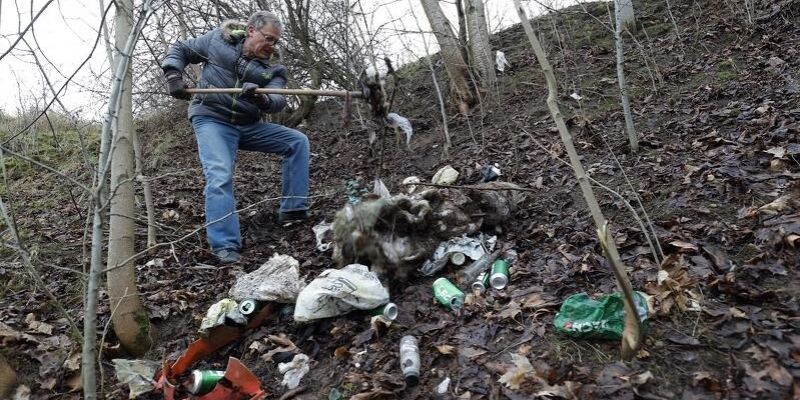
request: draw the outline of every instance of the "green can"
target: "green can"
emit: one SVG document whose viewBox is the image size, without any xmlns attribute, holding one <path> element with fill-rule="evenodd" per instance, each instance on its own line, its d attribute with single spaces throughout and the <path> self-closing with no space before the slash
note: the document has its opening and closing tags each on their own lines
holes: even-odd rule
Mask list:
<svg viewBox="0 0 800 400">
<path fill-rule="evenodd" d="M 484 292 L 489 284 L 489 274 L 486 272 L 482 272 L 478 277 L 471 285 L 472 291 L 480 293 Z"/>
<path fill-rule="evenodd" d="M 391 321 L 395 320 L 399 314 L 398 306 L 394 303 L 388 303 L 384 305 L 376 308 L 370 311 L 370 315 L 382 315 L 387 319 Z"/>
<path fill-rule="evenodd" d="M 505 288 L 508 283 L 509 279 L 509 267 L 508 262 L 502 259 L 497 259 L 492 265 L 490 277 L 490 282 L 491 286 L 495 289 L 501 289 Z"/>
<path fill-rule="evenodd" d="M 449 309 L 456 310 L 462 307 L 465 297 L 464 293 L 460 290 L 451 282 L 443 277 L 433 281 L 433 288 L 435 299 Z"/>
<path fill-rule="evenodd" d="M 194 370 L 192 374 L 192 383 L 189 389 L 190 393 L 195 394 L 205 394 L 211 392 L 219 381 L 224 377 L 225 371 L 213 370 Z"/>
</svg>

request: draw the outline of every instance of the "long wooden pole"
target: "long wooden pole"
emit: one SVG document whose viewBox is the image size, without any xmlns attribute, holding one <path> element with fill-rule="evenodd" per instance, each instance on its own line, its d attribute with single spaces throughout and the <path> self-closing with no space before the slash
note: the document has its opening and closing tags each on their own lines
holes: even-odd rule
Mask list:
<svg viewBox="0 0 800 400">
<path fill-rule="evenodd" d="M 262 94 L 304 95 L 318 96 L 341 97 L 364 98 L 364 93 L 357 91 L 346 91 L 324 90 L 300 89 L 259 88 L 255 90 L 255 93 Z M 236 94 L 241 93 L 242 89 L 240 88 L 194 88 L 185 90 L 190 94 L 212 94 L 219 93 Z"/>
</svg>

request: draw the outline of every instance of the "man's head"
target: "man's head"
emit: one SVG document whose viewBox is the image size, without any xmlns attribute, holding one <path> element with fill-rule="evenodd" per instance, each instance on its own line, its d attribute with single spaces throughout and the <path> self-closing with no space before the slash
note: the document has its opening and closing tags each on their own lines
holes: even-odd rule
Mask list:
<svg viewBox="0 0 800 400">
<path fill-rule="evenodd" d="M 247 32 L 247 36 L 243 44 L 243 51 L 246 56 L 257 58 L 269 58 L 274 51 L 283 29 L 283 25 L 274 13 L 264 11 L 260 11 L 251 15 L 248 21 Z"/>
</svg>

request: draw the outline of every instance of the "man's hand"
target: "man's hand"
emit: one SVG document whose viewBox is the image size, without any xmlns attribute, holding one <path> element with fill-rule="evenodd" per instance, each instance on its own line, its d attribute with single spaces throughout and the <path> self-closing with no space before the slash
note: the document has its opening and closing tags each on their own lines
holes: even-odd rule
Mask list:
<svg viewBox="0 0 800 400">
<path fill-rule="evenodd" d="M 164 74 L 167 84 L 168 91 L 171 96 L 177 99 L 185 100 L 189 100 L 191 98 L 190 94 L 186 92 L 187 85 L 183 79 L 181 72 L 173 69 L 168 69 Z"/>
<path fill-rule="evenodd" d="M 256 104 L 260 109 L 264 110 L 269 108 L 270 103 L 270 99 L 268 95 L 258 94 L 254 91 L 259 88 L 258 84 L 250 82 L 244 82 L 242 85 L 242 90 L 240 94 L 241 98 L 248 98 L 253 99 Z"/>
<path fill-rule="evenodd" d="M 259 85 L 255 83 L 249 82 L 244 82 L 242 85 L 241 92 L 240 96 L 244 98 L 254 98 L 257 96 L 255 91 L 259 88 Z"/>
</svg>

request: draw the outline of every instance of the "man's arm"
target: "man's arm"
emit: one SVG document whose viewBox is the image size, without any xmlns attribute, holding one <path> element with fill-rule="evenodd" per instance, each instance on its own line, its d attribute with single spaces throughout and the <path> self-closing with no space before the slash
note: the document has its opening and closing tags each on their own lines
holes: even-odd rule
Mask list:
<svg viewBox="0 0 800 400">
<path fill-rule="evenodd" d="M 269 104 L 266 108 L 262 108 L 262 111 L 266 113 L 276 113 L 282 111 L 286 105 L 286 100 L 284 95 L 276 94 L 268 94 Z M 282 89 L 286 87 L 287 80 L 286 77 L 286 69 L 282 66 L 277 66 L 277 69 L 274 73 L 272 78 L 264 88 L 275 88 Z"/>
<path fill-rule="evenodd" d="M 198 37 L 176 42 L 169 49 L 161 66 L 165 72 L 170 69 L 182 72 L 187 65 L 207 61 L 208 57 L 208 49 L 211 43 L 213 36 L 217 31 L 213 30 Z"/>
</svg>

